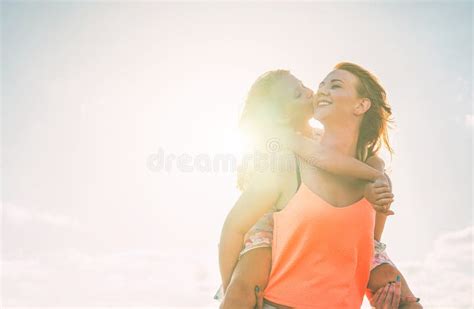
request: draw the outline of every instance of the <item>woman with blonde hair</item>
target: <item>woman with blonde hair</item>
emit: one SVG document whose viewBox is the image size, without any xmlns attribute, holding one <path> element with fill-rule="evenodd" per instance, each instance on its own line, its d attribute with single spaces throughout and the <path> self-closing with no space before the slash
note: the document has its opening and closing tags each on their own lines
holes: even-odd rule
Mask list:
<svg viewBox="0 0 474 309">
<path fill-rule="evenodd" d="M 391 113 L 382 87 L 370 73 L 355 64 L 342 63 L 321 82 L 317 97 L 288 72 L 269 73 L 254 84 L 248 97 L 258 97 L 247 102 L 242 121 L 260 133 L 260 140 L 274 136 L 286 140 L 284 131 L 288 128 L 308 132 L 302 125 L 307 116 L 306 109 L 308 102 L 314 103 L 314 116 L 325 125 L 325 132 L 319 145 L 301 135 L 286 142 L 303 160 L 296 157 L 290 169 L 254 173 L 241 196 L 227 218 L 222 231 L 220 246 L 220 260 L 223 288 L 227 289 L 222 308 L 252 308 L 255 299 L 248 288 L 254 286 L 265 287 L 264 295 L 267 305 L 279 308 L 354 308 L 360 305 L 369 280 L 369 274 L 374 257 L 374 240 L 380 240 L 388 210 L 393 198 L 389 181 L 383 173 L 383 161 L 374 156 L 383 141 L 390 151 L 387 135 L 387 122 Z M 373 297 L 373 304 L 380 306 L 399 307 L 401 282 L 384 285 Z M 245 253 L 237 265 L 243 237 L 249 229 L 264 213 L 268 213 L 247 236 Z M 387 258 L 371 269 L 377 269 L 382 264 L 392 266 L 391 274 L 399 273 Z M 409 306 L 414 299 L 405 284 L 406 294 L 402 300 Z M 277 158 L 287 158 L 291 152 L 280 151 Z M 374 169 L 360 161 L 370 163 L 380 170 Z M 368 181 L 354 181 L 354 177 Z M 379 211 L 376 216 L 374 208 Z"/>
</svg>

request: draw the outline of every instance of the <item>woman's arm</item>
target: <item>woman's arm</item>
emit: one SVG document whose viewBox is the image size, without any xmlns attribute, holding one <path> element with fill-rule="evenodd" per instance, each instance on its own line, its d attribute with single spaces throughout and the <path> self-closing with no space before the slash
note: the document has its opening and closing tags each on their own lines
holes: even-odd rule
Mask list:
<svg viewBox="0 0 474 309">
<path fill-rule="evenodd" d="M 279 197 L 281 188 L 278 175 L 269 172 L 256 175 L 247 189 L 243 192 L 226 218 L 222 229 L 219 247 L 219 262 L 223 288 L 225 292 L 229 283 L 243 244 L 244 236 L 247 232 L 257 221 L 261 217 L 276 203 Z"/>
<path fill-rule="evenodd" d="M 287 134 L 284 138 L 284 142 L 288 148 L 296 153 L 311 165 L 321 168 L 331 173 L 341 175 L 348 176 L 369 181 L 374 181 L 383 177 L 384 173 L 352 157 L 340 153 L 334 150 L 328 148 L 322 145 L 318 142 L 302 135 L 293 132 Z"/>
</svg>

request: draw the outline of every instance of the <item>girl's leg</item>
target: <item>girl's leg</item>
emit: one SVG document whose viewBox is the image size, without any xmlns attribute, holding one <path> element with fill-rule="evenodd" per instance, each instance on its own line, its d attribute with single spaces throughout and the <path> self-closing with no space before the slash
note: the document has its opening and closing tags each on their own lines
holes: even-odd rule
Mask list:
<svg viewBox="0 0 474 309">
<path fill-rule="evenodd" d="M 246 236 L 244 244 L 244 248 L 240 254 L 239 260 L 235 268 L 230 282 L 221 305 L 220 309 L 251 309 L 255 307 L 256 303 L 256 294 L 255 289 L 257 285 L 261 292 L 266 287 L 271 269 L 271 260 L 272 256 L 271 247 L 273 235 L 273 213 L 267 213 L 250 229 Z"/>
<path fill-rule="evenodd" d="M 384 263 L 376 267 L 371 271 L 369 280 L 368 289 L 369 289 L 368 294 L 375 293 L 379 288 L 384 286 L 391 281 L 395 281 L 397 276 L 400 276 L 402 285 L 401 286 L 401 295 L 400 308 L 422 308 L 420 303 L 416 302 L 416 298 L 410 289 L 407 282 L 399 270 L 395 267 L 388 263 Z"/>
<path fill-rule="evenodd" d="M 400 276 L 402 285 L 401 286 L 401 295 L 400 308 L 423 308 L 416 300 L 416 298 L 410 289 L 407 282 L 401 273 L 390 259 L 385 251 L 385 245 L 375 240 L 375 252 L 369 279 L 368 286 L 367 295 L 369 299 L 380 287 L 384 287 L 387 283 L 396 281 L 397 276 Z"/>
<path fill-rule="evenodd" d="M 255 307 L 256 301 L 255 287 L 258 286 L 262 290 L 266 287 L 271 267 L 271 247 L 261 247 L 249 251 L 241 257 L 235 269 L 221 305 L 220 309 L 251 309 Z"/>
</svg>

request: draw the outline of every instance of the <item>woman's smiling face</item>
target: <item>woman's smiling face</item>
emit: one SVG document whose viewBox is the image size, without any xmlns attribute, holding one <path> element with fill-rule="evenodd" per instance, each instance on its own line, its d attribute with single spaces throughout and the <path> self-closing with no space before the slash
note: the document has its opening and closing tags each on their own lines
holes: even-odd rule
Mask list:
<svg viewBox="0 0 474 309">
<path fill-rule="evenodd" d="M 334 70 L 326 76 L 326 78 L 320 83 L 318 91 L 313 101 L 314 113 L 314 118 L 320 121 L 324 124 L 339 123 L 343 123 L 354 115 L 354 109 L 361 99 L 358 94 L 357 87 L 359 82 L 356 76 L 349 72 L 344 70 Z"/>
</svg>

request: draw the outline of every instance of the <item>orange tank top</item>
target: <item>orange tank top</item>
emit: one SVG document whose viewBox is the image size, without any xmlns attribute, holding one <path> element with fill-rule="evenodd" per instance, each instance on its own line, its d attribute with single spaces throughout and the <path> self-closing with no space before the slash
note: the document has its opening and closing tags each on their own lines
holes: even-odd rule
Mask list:
<svg viewBox="0 0 474 309">
<path fill-rule="evenodd" d="M 269 281 L 264 293 L 264 298 L 274 303 L 291 307 L 296 309 L 337 308 L 360 308 L 368 282 L 373 251 L 373 237 L 375 221 L 375 212 L 369 202 L 364 198 L 346 207 L 334 207 L 309 189 L 305 184 L 301 183 L 300 187 L 288 204 L 283 210 L 274 214 L 274 226 L 272 256 L 273 260 Z"/>
</svg>

